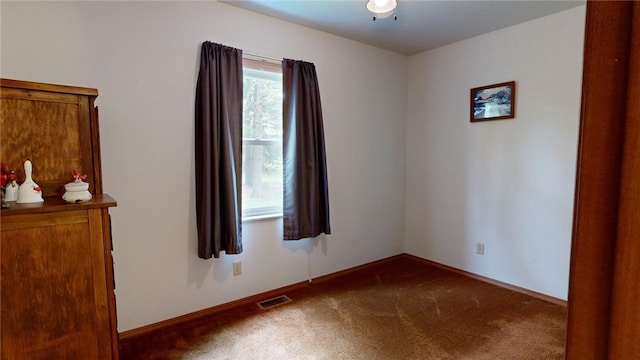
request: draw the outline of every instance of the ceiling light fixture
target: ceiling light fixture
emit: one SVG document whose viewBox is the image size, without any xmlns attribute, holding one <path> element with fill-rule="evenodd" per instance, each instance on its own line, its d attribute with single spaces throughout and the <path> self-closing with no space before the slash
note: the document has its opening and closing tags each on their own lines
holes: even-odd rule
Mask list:
<svg viewBox="0 0 640 360">
<path fill-rule="evenodd" d="M 366 6 L 367 10 L 373 13 L 373 22 L 378 18 L 385 18 L 393 14 L 394 16 L 394 20 L 397 20 L 397 16 L 395 11 L 397 6 L 397 0 L 368 0 Z"/>
</svg>

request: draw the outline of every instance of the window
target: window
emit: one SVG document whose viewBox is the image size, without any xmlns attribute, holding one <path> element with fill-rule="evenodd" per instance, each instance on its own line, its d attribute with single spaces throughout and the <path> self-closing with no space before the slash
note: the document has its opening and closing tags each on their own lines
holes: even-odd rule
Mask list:
<svg viewBox="0 0 640 360">
<path fill-rule="evenodd" d="M 244 58 L 243 63 L 243 149 L 242 205 L 244 217 L 275 214 L 282 214 L 283 187 L 282 182 L 282 72 L 280 63 L 253 60 Z"/>
</svg>

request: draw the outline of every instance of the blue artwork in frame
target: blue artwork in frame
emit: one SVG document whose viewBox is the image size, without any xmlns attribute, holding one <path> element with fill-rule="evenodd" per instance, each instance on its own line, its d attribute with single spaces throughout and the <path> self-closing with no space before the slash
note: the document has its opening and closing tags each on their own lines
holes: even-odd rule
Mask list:
<svg viewBox="0 0 640 360">
<path fill-rule="evenodd" d="M 493 120 L 510 119 L 515 117 L 515 100 L 516 90 L 515 81 L 510 81 L 471 89 L 470 94 L 470 121 L 475 122 Z"/>
</svg>

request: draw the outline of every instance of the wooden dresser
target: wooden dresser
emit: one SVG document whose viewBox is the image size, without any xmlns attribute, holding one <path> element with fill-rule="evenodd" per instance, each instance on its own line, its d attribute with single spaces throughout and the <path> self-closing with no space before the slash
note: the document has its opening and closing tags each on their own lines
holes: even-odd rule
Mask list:
<svg viewBox="0 0 640 360">
<path fill-rule="evenodd" d="M 24 180 L 23 162 L 29 158 L 33 165 L 33 179 L 41 187 L 45 201 L 41 203 L 23 204 L 9 203 L 9 208 L 2 208 L 0 215 L 1 230 L 0 245 L 0 295 L 1 359 L 118 359 L 118 345 L 109 208 L 116 206 L 116 202 L 102 191 L 98 118 L 94 102 L 98 94 L 94 89 L 0 79 L 0 160 L 16 171 L 19 184 Z M 64 184 L 71 181 L 72 169 L 87 175 L 93 199 L 86 203 L 69 204 L 61 199 Z"/>
</svg>

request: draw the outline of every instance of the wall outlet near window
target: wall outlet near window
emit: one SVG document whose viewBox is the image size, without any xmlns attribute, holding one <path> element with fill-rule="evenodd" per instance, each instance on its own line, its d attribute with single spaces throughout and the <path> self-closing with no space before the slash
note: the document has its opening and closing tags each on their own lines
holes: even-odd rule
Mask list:
<svg viewBox="0 0 640 360">
<path fill-rule="evenodd" d="M 476 253 L 480 255 L 484 255 L 484 243 L 477 242 L 476 245 Z"/>
<path fill-rule="evenodd" d="M 233 276 L 236 276 L 241 274 L 242 272 L 242 265 L 241 261 L 237 261 L 233 262 Z"/>
</svg>

